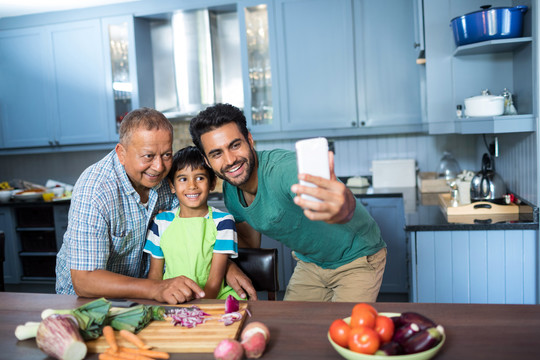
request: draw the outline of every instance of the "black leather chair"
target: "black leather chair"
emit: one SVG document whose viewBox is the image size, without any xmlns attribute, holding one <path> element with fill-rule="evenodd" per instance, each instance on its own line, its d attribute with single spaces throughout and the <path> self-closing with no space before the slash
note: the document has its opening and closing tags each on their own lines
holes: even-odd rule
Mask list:
<svg viewBox="0 0 540 360">
<path fill-rule="evenodd" d="M 278 273 L 278 254 L 277 249 L 249 248 L 239 248 L 238 258 L 232 259 L 251 280 L 256 291 L 268 291 L 268 300 L 276 300 L 276 295 L 279 290 Z"/>
<path fill-rule="evenodd" d="M 4 285 L 4 278 L 3 265 L 5 258 L 5 237 L 4 232 L 0 231 L 0 291 L 4 291 L 5 290 Z"/>
</svg>

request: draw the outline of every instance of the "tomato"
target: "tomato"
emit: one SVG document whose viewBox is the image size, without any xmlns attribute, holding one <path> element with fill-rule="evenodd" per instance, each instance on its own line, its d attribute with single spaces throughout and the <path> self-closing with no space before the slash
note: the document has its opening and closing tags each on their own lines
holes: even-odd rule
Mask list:
<svg viewBox="0 0 540 360">
<path fill-rule="evenodd" d="M 337 344 L 343 347 L 348 348 L 348 341 L 351 328 L 343 319 L 334 320 L 329 329 L 330 336 L 333 341 Z"/>
<path fill-rule="evenodd" d="M 383 343 L 389 342 L 392 338 L 394 331 L 395 326 L 393 320 L 386 316 L 380 315 L 377 316 L 374 330 L 378 333 L 382 345 Z"/>
<path fill-rule="evenodd" d="M 352 312 L 350 323 L 350 327 L 353 328 L 360 326 L 366 326 L 373 329 L 375 326 L 377 315 L 375 315 L 369 310 L 365 309 L 362 309 Z"/>
<path fill-rule="evenodd" d="M 352 313 L 362 310 L 368 310 L 372 312 L 376 317 L 378 313 L 376 309 L 372 306 L 366 303 L 357 303 L 353 308 Z"/>
<path fill-rule="evenodd" d="M 368 327 L 364 326 L 357 326 L 359 327 L 352 328 L 350 332 L 348 344 L 349 345 L 349 349 L 355 352 L 366 354 L 374 354 L 378 349 L 380 344 L 379 335 L 372 329 Z"/>
</svg>

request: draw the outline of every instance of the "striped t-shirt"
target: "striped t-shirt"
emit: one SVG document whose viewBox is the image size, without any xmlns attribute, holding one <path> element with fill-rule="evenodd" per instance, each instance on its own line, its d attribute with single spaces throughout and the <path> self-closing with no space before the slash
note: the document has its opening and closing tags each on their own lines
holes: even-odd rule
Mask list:
<svg viewBox="0 0 540 360">
<path fill-rule="evenodd" d="M 218 253 L 229 254 L 232 259 L 238 257 L 237 235 L 234 217 L 230 214 L 215 208 L 211 206 L 213 221 L 217 230 L 216 240 L 214 246 L 213 252 Z M 161 236 L 172 222 L 178 212 L 178 208 L 157 214 L 151 223 L 147 235 L 147 239 L 144 248 L 144 252 L 149 253 L 152 257 L 159 258 L 164 258 L 163 252 L 160 246 L 160 240 Z M 209 213 L 204 217 L 209 220 Z"/>
</svg>

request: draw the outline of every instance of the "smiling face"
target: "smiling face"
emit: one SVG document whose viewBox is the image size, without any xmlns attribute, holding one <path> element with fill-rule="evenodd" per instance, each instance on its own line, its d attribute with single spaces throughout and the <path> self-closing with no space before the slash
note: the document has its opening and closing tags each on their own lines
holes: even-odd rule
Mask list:
<svg viewBox="0 0 540 360">
<path fill-rule="evenodd" d="M 256 191 L 257 182 L 256 171 L 257 164 L 251 134 L 248 135 L 248 140 L 244 137 L 234 122 L 231 122 L 201 135 L 201 143 L 210 166 L 215 171 L 217 176 L 231 184 L 249 192 Z"/>
<path fill-rule="evenodd" d="M 209 178 L 208 171 L 202 167 L 194 169 L 188 166 L 175 172 L 173 183 L 169 182 L 171 190 L 178 198 L 180 205 L 180 217 L 204 217 L 208 212 L 207 199 L 210 191 L 214 190 L 215 182 Z"/>
<path fill-rule="evenodd" d="M 168 131 L 163 129 L 157 130 L 148 130 L 140 128 L 134 130 L 128 143 L 124 144 L 117 144 L 116 149 L 120 162 L 124 167 L 127 174 L 134 188 L 141 197 L 142 202 L 146 202 L 148 198 L 149 189 L 159 184 L 165 178 L 171 167 L 172 163 L 172 134 Z"/>
</svg>

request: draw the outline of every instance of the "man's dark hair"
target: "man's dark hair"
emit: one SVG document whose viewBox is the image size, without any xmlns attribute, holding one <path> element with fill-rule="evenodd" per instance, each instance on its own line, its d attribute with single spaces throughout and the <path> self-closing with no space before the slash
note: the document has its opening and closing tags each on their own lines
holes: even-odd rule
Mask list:
<svg viewBox="0 0 540 360">
<path fill-rule="evenodd" d="M 234 122 L 246 140 L 248 139 L 248 131 L 245 117 L 241 110 L 233 105 L 220 103 L 210 107 L 202 111 L 195 117 L 191 120 L 189 128 L 193 143 L 205 156 L 205 153 L 201 143 L 201 136 L 206 133 L 229 123 Z"/>
<path fill-rule="evenodd" d="M 210 184 L 215 183 L 216 179 L 215 172 L 207 165 L 203 156 L 197 148 L 193 146 L 188 146 L 176 152 L 173 157 L 173 161 L 171 169 L 167 176 L 170 181 L 174 183 L 174 179 L 176 172 L 185 168 L 190 168 L 193 170 L 201 168 L 205 169 L 208 174 Z"/>
</svg>

